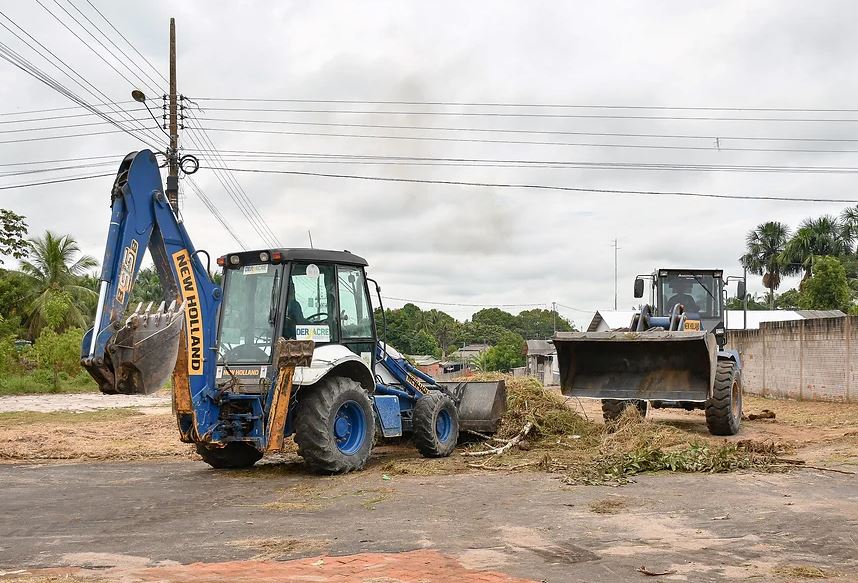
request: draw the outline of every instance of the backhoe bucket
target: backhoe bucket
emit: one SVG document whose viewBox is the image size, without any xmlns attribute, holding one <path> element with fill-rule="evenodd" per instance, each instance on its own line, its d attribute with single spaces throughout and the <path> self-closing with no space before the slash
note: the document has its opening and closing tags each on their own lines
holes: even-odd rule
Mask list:
<svg viewBox="0 0 858 583">
<path fill-rule="evenodd" d="M 634 399 L 676 401 L 703 401 L 707 399 L 714 379 L 716 356 L 716 343 L 713 334 L 702 331 L 649 331 L 641 332 L 613 331 L 609 332 L 580 332 L 557 333 L 553 339 L 557 352 L 562 394 L 568 396 L 607 399 Z"/>
<path fill-rule="evenodd" d="M 501 418 L 507 407 L 507 399 L 505 382 L 501 380 L 488 382 L 479 381 L 469 382 L 438 382 L 452 394 L 454 399 L 458 404 L 459 426 L 461 430 L 468 430 L 489 433 L 494 433 L 497 429 Z"/>
<path fill-rule="evenodd" d="M 165 311 L 163 302 L 153 311 L 151 302 L 146 310 L 141 312 L 142 304 L 138 306 L 137 311 L 128 318 L 124 327 L 118 331 L 108 343 L 104 362 L 100 364 L 83 361 L 83 366 L 96 381 L 104 394 L 151 394 L 163 387 L 171 375 L 176 363 L 184 318 L 184 303 L 176 307 L 175 302 Z"/>
</svg>

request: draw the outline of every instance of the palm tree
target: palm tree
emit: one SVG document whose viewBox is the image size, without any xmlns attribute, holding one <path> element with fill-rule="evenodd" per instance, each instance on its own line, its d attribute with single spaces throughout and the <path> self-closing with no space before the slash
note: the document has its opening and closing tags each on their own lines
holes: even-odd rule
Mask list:
<svg viewBox="0 0 858 583">
<path fill-rule="evenodd" d="M 82 254 L 76 241 L 69 235 L 60 236 L 47 230 L 44 235 L 30 240 L 31 246 L 28 259 L 21 262 L 21 271 L 29 276 L 33 282 L 33 289 L 28 298 L 30 334 L 34 337 L 49 323 L 60 329 L 77 326 L 84 327 L 88 324 L 88 315 L 87 301 L 97 297 L 97 293 L 81 284 L 81 279 L 90 270 L 98 265 L 93 257 Z M 54 314 L 58 307 L 64 313 Z"/>
<path fill-rule="evenodd" d="M 840 219 L 845 234 L 853 243 L 858 237 L 858 205 L 846 208 L 841 212 Z"/>
<path fill-rule="evenodd" d="M 787 244 L 784 250 L 784 260 L 790 267 L 792 272 L 798 272 L 804 270 L 804 280 L 810 276 L 814 256 L 841 256 L 851 252 L 854 238 L 849 227 L 831 215 L 825 215 L 815 219 L 805 219 Z"/>
<path fill-rule="evenodd" d="M 746 252 L 740 259 L 741 264 L 754 275 L 762 275 L 764 284 L 769 290 L 768 298 L 770 309 L 774 305 L 774 291 L 779 287 L 781 275 L 790 272 L 783 263 L 783 254 L 789 239 L 789 227 L 783 223 L 771 221 L 758 225 L 755 229 L 749 232 L 746 238 Z"/>
</svg>

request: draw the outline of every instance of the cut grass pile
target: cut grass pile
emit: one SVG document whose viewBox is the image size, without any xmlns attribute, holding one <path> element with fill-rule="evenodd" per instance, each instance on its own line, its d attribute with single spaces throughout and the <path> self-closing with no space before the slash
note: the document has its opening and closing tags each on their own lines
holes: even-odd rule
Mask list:
<svg viewBox="0 0 858 583">
<path fill-rule="evenodd" d="M 482 457 L 483 463 L 471 465 L 483 469 L 506 469 L 535 466 L 547 471 L 562 474 L 565 482 L 571 484 L 620 484 L 641 473 L 659 471 L 716 473 L 747 469 L 771 470 L 776 468 L 777 456 L 784 452 L 780 445 L 747 441 L 731 443 L 705 439 L 673 426 L 643 421 L 636 408 L 628 408 L 618 420 L 604 425 L 587 419 L 571 408 L 562 396 L 544 389 L 536 379 L 506 376 L 508 406 L 496 438 L 509 439 L 519 434 L 527 422 L 532 423 L 533 428 L 519 446 L 502 455 Z M 483 375 L 474 380 L 498 380 L 499 376 Z M 475 452 L 486 448 L 481 444 L 472 448 Z"/>
</svg>

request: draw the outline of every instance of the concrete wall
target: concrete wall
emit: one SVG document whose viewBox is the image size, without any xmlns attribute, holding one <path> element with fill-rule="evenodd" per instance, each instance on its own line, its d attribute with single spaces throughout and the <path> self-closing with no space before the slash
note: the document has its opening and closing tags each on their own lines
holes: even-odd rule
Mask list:
<svg viewBox="0 0 858 583">
<path fill-rule="evenodd" d="M 763 322 L 759 330 L 729 331 L 728 346 L 741 352 L 744 391 L 754 394 L 800 399 L 834 401 L 857 401 L 858 395 L 858 316 L 835 318 L 825 318 L 778 322 Z"/>
</svg>

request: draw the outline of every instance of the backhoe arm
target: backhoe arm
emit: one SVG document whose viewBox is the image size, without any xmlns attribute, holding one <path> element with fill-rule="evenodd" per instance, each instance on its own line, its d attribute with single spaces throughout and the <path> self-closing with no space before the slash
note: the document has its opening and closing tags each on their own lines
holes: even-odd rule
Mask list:
<svg viewBox="0 0 858 583">
<path fill-rule="evenodd" d="M 81 349 L 81 363 L 105 393 L 148 394 L 162 388 L 172 370 L 177 400 L 181 396 L 186 408 L 190 408 L 191 395 L 209 384 L 206 379 L 214 379 L 216 332 L 215 321 L 222 290 L 211 281 L 183 225 L 177 218 L 166 199 L 157 162 L 151 150 L 143 150 L 127 155 L 121 164 L 111 193 L 111 218 L 100 278 L 99 298 L 94 326 L 84 337 Z M 139 307 L 128 316 L 129 298 L 147 247 L 150 252 L 165 295 L 159 307 Z"/>
</svg>

